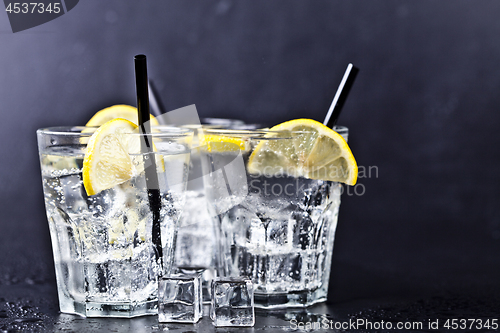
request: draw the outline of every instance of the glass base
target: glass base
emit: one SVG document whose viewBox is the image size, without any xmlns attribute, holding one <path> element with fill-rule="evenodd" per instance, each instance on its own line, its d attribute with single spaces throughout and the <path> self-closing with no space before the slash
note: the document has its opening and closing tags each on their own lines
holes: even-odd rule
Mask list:
<svg viewBox="0 0 500 333">
<path fill-rule="evenodd" d="M 107 317 L 130 318 L 148 315 L 158 315 L 158 302 L 156 299 L 144 302 L 121 302 L 109 303 L 85 302 L 83 303 L 75 301 L 70 301 L 60 302 L 60 310 L 64 313 L 74 314 L 86 317 Z"/>
<path fill-rule="evenodd" d="M 322 290 L 318 290 L 314 291 L 305 291 L 293 292 L 278 294 L 260 294 L 256 292 L 254 294 L 254 305 L 256 308 L 267 309 L 275 309 L 297 307 L 307 307 L 327 300 L 326 293 Z"/>
</svg>

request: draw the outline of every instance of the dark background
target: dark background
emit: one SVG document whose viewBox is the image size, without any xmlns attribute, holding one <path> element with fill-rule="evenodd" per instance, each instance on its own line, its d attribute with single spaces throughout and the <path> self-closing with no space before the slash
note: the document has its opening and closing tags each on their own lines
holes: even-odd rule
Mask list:
<svg viewBox="0 0 500 333">
<path fill-rule="evenodd" d="M 245 1 L 162 1 L 84 0 L 66 14 L 44 25 L 13 34 L 6 13 L 0 13 L 0 286 L 47 285 L 56 292 L 49 234 L 45 215 L 35 132 L 37 128 L 60 125 L 83 125 L 98 110 L 116 103 L 135 104 L 133 56 L 142 52 L 148 56 L 149 77 L 154 80 L 168 111 L 195 103 L 201 117 L 227 117 L 274 124 L 302 116 L 322 121 L 349 61 L 361 69 L 338 124 L 350 127 L 350 145 L 359 164 L 373 173 L 359 179 L 358 195 L 343 195 L 333 260 L 329 302 L 339 303 L 362 299 L 373 299 L 441 293 L 500 295 L 500 178 L 499 174 L 500 112 L 500 1 L 324 1 L 259 0 Z"/>
</svg>

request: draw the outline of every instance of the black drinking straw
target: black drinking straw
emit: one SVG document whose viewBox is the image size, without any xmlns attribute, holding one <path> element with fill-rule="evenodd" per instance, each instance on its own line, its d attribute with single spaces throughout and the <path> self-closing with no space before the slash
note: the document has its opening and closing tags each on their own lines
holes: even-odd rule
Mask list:
<svg viewBox="0 0 500 333">
<path fill-rule="evenodd" d="M 153 215 L 152 232 L 152 239 L 155 249 L 156 259 L 159 263 L 161 267 L 161 272 L 163 269 L 163 256 L 162 249 L 160 219 L 161 201 L 158 178 L 156 170 L 155 156 L 153 152 L 151 132 L 150 121 L 148 90 L 147 61 L 145 55 L 136 55 L 134 58 L 135 67 L 138 113 L 138 122 L 141 135 L 141 151 L 143 155 L 145 169 L 146 183 L 150 207 Z"/>
<path fill-rule="evenodd" d="M 337 121 L 343 106 L 347 98 L 349 92 L 354 82 L 356 76 L 359 71 L 359 69 L 353 66 L 352 63 L 349 63 L 345 73 L 335 95 L 327 114 L 324 120 L 323 124 L 329 128 L 333 128 Z"/>
</svg>

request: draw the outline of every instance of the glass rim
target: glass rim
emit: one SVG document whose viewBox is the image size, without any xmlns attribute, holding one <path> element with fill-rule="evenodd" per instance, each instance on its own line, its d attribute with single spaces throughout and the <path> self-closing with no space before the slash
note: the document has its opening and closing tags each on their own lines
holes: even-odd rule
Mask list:
<svg viewBox="0 0 500 333">
<path fill-rule="evenodd" d="M 229 124 L 190 124 L 178 125 L 179 127 L 193 129 L 198 131 L 199 130 L 213 129 L 218 130 L 236 130 L 247 131 L 245 130 L 251 131 L 266 130 L 266 128 L 257 124 L 249 124 L 243 123 L 245 124 L 237 124 L 233 125 Z"/>
<path fill-rule="evenodd" d="M 227 128 L 222 125 L 206 124 L 185 124 L 183 125 L 178 125 L 178 127 L 182 128 L 186 128 L 195 130 L 204 129 L 223 129 Z"/>
<path fill-rule="evenodd" d="M 340 125 L 335 125 L 332 129 L 337 132 L 341 131 L 343 132 L 348 131 L 348 127 Z"/>
<path fill-rule="evenodd" d="M 53 135 L 62 136 L 73 136 L 88 137 L 92 136 L 95 131 L 100 127 L 98 126 L 55 126 L 53 127 L 49 127 L 41 128 L 37 130 L 37 134 Z M 126 135 L 138 135 L 142 136 L 165 137 L 185 137 L 192 136 L 195 132 L 191 129 L 165 125 L 155 125 L 151 126 L 153 132 L 148 134 L 136 132 L 128 133 L 123 133 Z M 158 130 L 155 133 L 154 130 Z"/>
<path fill-rule="evenodd" d="M 315 133 L 312 131 L 279 131 L 267 129 L 232 129 L 210 128 L 202 128 L 204 134 L 212 134 L 224 136 L 228 136 L 237 137 L 242 139 L 253 140 L 281 140 L 292 139 L 300 134 L 307 133 Z M 341 135 L 348 132 L 348 128 L 344 126 L 336 126 L 332 129 L 336 132 Z M 285 133 L 283 132 L 288 132 L 292 134 L 288 136 L 276 137 L 281 133 Z"/>
<path fill-rule="evenodd" d="M 204 125 L 218 125 L 222 126 L 230 124 L 245 124 L 245 121 L 241 120 L 242 119 L 229 118 L 209 117 L 204 117 L 200 119 L 201 124 Z"/>
<path fill-rule="evenodd" d="M 236 137 L 244 139 L 271 139 L 274 137 L 266 137 L 266 135 L 279 134 L 279 131 L 261 130 L 234 129 L 222 128 L 202 128 L 203 135 L 211 134 L 223 136 Z"/>
</svg>

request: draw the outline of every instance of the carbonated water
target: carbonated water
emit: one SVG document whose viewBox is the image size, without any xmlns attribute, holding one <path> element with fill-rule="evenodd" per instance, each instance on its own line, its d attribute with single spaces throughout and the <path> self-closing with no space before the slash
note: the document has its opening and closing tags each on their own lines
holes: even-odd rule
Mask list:
<svg viewBox="0 0 500 333">
<path fill-rule="evenodd" d="M 61 311 L 89 316 L 111 315 L 116 316 L 132 316 L 146 314 L 153 314 L 157 312 L 157 285 L 160 268 L 151 239 L 152 215 L 147 196 L 144 174 L 135 177 L 126 182 L 92 196 L 87 196 L 82 179 L 82 166 L 84 155 L 84 147 L 53 147 L 41 152 L 42 175 L 46 207 L 53 247 Z M 164 158 L 164 171 L 158 173 L 162 205 L 160 216 L 162 231 L 162 244 L 166 266 L 171 265 L 172 258 L 171 254 L 174 242 L 175 226 L 183 202 L 176 192 L 168 186 L 168 181 L 175 177 L 186 178 L 189 154 L 184 153 Z M 166 170 L 171 172 L 168 180 Z"/>
<path fill-rule="evenodd" d="M 219 259 L 219 265 L 223 270 L 222 274 L 230 276 L 247 276 L 253 280 L 257 304 L 268 308 L 284 301 L 278 299 L 282 296 L 288 299 L 284 303 L 291 306 L 326 300 L 334 236 L 336 227 L 342 187 L 338 183 L 285 176 L 268 177 L 248 175 L 248 194 L 243 201 L 218 217 L 220 222 L 221 255 Z"/>
</svg>

